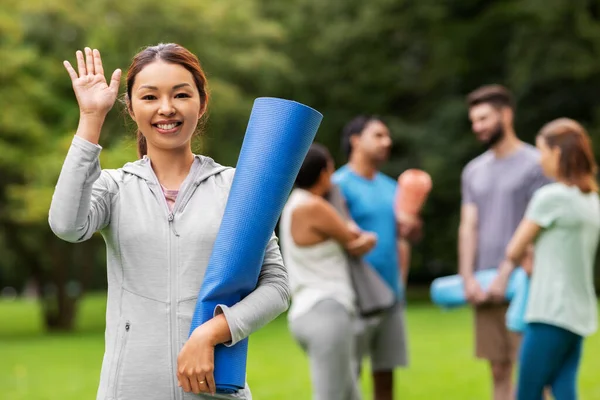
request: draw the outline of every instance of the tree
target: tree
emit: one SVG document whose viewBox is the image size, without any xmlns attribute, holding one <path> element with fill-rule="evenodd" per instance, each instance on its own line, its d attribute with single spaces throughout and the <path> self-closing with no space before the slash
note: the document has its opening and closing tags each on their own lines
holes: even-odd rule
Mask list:
<svg viewBox="0 0 600 400">
<path fill-rule="evenodd" d="M 326 115 L 316 140 L 327 145 L 337 157 L 338 164 L 346 161 L 339 147 L 341 127 L 356 114 L 375 114 L 384 117 L 390 125 L 395 145 L 391 159 L 384 171 L 395 177 L 408 167 L 422 167 L 432 175 L 434 187 L 424 212 L 426 234 L 422 243 L 413 251 L 415 269 L 411 279 L 422 277 L 424 283 L 437 275 L 457 272 L 456 249 L 460 202 L 460 172 L 467 162 L 482 151 L 470 133 L 464 99 L 467 93 L 483 84 L 500 82 L 513 90 L 517 101 L 516 128 L 521 138 L 530 143 L 543 123 L 559 116 L 567 116 L 580 120 L 589 130 L 598 145 L 599 114 L 595 91 L 600 79 L 600 65 L 597 61 L 600 44 L 600 8 L 596 2 L 557 0 L 550 3 L 534 0 L 441 2 L 430 0 L 412 2 L 400 0 L 345 1 L 293 0 L 286 3 L 262 1 L 266 15 L 283 23 L 289 33 L 280 50 L 291 57 L 297 73 L 287 86 L 280 88 L 279 95 L 293 97 L 315 107 Z"/>
<path fill-rule="evenodd" d="M 63 59 L 73 59 L 75 51 L 85 46 L 96 47 L 102 51 L 106 72 L 119 67 L 126 71 L 130 59 L 141 47 L 162 42 L 178 42 L 197 54 L 207 71 L 213 102 L 209 105 L 210 117 L 202 150 L 226 165 L 235 163 L 251 107 L 252 99 L 276 83 L 290 66 L 285 56 L 272 52 L 269 48 L 284 35 L 279 25 L 263 20 L 252 1 L 240 3 L 230 0 L 216 2 L 192 2 L 177 0 L 167 3 L 156 0 L 134 0 L 126 2 L 109 0 L 83 4 L 76 0 L 62 0 L 54 2 L 12 2 L 0 13 L 0 61 L 3 67 L 0 77 L 3 87 L 0 146 L 3 156 L 0 162 L 0 201 L 3 206 L 0 223 L 0 249 L 10 250 L 0 263 L 5 275 L 33 276 L 37 283 L 48 329 L 72 329 L 78 300 L 94 268 L 104 268 L 103 245 L 98 237 L 84 244 L 74 245 L 62 242 L 50 232 L 47 221 L 49 204 L 57 178 L 77 123 L 78 110 L 69 79 L 61 64 Z M 108 116 L 100 143 L 104 148 L 100 159 L 104 168 L 116 168 L 136 158 L 134 132 L 123 128 L 123 119 L 129 118 L 119 103 Z"/>
</svg>

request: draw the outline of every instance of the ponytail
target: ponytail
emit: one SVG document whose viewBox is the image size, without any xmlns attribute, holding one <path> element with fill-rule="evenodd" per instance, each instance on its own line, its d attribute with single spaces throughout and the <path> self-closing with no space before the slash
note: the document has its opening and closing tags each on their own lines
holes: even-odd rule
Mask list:
<svg viewBox="0 0 600 400">
<path fill-rule="evenodd" d="M 138 130 L 137 133 L 137 142 L 138 156 L 140 159 L 147 155 L 147 144 L 145 136 Z"/>
<path fill-rule="evenodd" d="M 589 176 L 585 176 L 573 183 L 584 193 L 597 192 L 599 191 L 597 181 L 593 174 Z"/>
<path fill-rule="evenodd" d="M 598 184 L 596 179 L 596 175 L 598 167 L 593 152 L 591 140 L 588 133 L 581 124 L 574 120 L 566 118 L 559 118 L 544 125 L 538 134 L 550 148 L 560 148 L 560 156 L 558 168 L 558 177 L 571 184 L 576 185 L 583 193 L 598 192 Z"/>
</svg>

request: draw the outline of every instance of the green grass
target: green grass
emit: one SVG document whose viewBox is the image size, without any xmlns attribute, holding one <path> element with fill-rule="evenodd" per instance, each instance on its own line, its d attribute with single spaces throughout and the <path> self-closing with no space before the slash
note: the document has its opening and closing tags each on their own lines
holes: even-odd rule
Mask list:
<svg viewBox="0 0 600 400">
<path fill-rule="evenodd" d="M 91 399 L 95 398 L 103 350 L 103 336 L 105 296 L 90 295 L 82 302 L 76 332 L 69 334 L 43 334 L 40 322 L 40 312 L 37 303 L 32 301 L 0 302 L 0 397 L 5 400 L 52 400 Z M 395 377 L 397 399 L 436 399 L 479 400 L 489 398 L 490 379 L 486 364 L 472 358 L 472 332 L 471 313 L 466 309 L 444 312 L 424 302 L 410 303 L 408 310 L 409 343 L 411 364 L 408 369 L 397 371 Z M 307 359 L 291 339 L 284 316 L 251 337 L 248 378 L 255 400 L 288 400 L 310 399 L 310 384 Z M 594 335 L 586 341 L 579 382 L 582 400 L 600 398 L 600 382 L 597 378 L 600 365 L 600 335 Z M 364 375 L 362 383 L 365 400 L 370 398 L 370 378 Z"/>
</svg>

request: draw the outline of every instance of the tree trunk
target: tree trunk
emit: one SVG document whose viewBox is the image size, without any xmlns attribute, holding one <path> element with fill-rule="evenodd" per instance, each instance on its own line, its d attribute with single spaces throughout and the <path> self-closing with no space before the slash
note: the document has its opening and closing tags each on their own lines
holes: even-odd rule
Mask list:
<svg viewBox="0 0 600 400">
<path fill-rule="evenodd" d="M 70 284 L 69 273 L 69 267 L 71 263 L 71 259 L 72 249 L 65 244 L 60 242 L 54 238 L 50 238 L 47 248 L 51 249 L 51 269 L 47 283 L 41 287 L 42 294 L 41 298 L 44 314 L 44 319 L 47 331 L 70 331 L 74 329 L 77 309 L 77 302 L 80 296 Z"/>
</svg>

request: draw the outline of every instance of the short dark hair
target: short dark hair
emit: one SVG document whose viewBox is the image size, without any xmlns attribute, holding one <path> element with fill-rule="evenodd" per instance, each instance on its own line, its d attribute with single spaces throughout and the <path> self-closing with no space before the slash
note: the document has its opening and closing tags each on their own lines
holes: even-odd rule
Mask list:
<svg viewBox="0 0 600 400">
<path fill-rule="evenodd" d="M 468 108 L 481 104 L 489 103 L 494 107 L 497 108 L 507 107 L 514 111 L 515 107 L 512 93 L 504 86 L 496 84 L 491 84 L 482 86 L 468 94 L 467 99 Z"/>
<path fill-rule="evenodd" d="M 380 121 L 383 123 L 379 117 L 372 115 L 361 115 L 354 118 L 349 122 L 345 125 L 342 131 L 342 149 L 345 155 L 349 157 L 352 151 L 351 141 L 351 137 L 355 135 L 360 135 L 364 130 L 369 123 L 375 121 Z"/>
<path fill-rule="evenodd" d="M 332 159 L 331 155 L 326 147 L 317 143 L 313 143 L 310 147 L 300 169 L 295 181 L 295 186 L 302 189 L 309 189 L 317 183 L 322 172 L 324 170 L 328 167 L 328 164 Z"/>
</svg>

